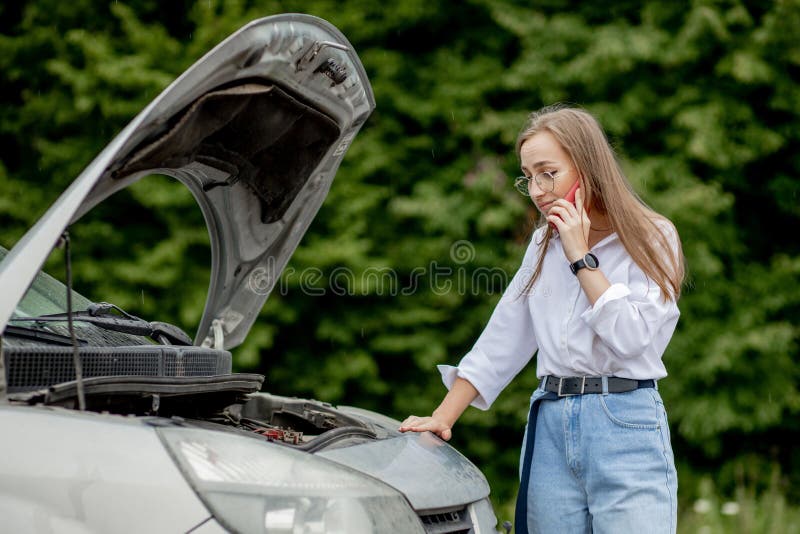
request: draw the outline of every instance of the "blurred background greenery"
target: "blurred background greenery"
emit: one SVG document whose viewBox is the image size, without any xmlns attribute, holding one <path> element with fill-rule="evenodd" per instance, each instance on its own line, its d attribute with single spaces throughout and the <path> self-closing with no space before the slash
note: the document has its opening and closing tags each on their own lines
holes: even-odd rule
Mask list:
<svg viewBox="0 0 800 534">
<path fill-rule="evenodd" d="M 467 0 L 346 1 L 95 0 L 39 0 L 0 5 L 0 245 L 10 248 L 111 138 L 176 76 L 219 41 L 251 19 L 283 12 L 308 12 L 334 23 L 357 48 L 373 86 L 378 107 L 347 154 L 326 202 L 290 263 L 295 274 L 316 266 L 325 274 L 344 267 L 357 274 L 383 267 L 394 269 L 402 283 L 433 262 L 468 276 L 495 266 L 512 275 L 520 262 L 535 214 L 532 205 L 512 189 L 512 177 L 519 174 L 512 143 L 528 111 L 559 101 L 582 105 L 600 117 L 634 185 L 647 202 L 676 222 L 690 269 L 677 332 L 664 357 L 671 376 L 661 382 L 680 473 L 680 529 L 685 532 L 800 532 L 800 371 L 797 366 L 800 308 L 799 172 L 800 168 L 800 4 L 797 0 L 664 2 L 660 0 L 602 2 Z M 502 289 L 489 284 L 464 291 L 436 291 L 424 275 L 416 292 L 393 296 L 378 284 L 366 284 L 346 296 L 327 291 L 325 275 L 317 283 L 323 295 L 308 295 L 299 277 L 287 274 L 264 308 L 246 343 L 234 351 L 236 370 L 264 372 L 268 391 L 367 407 L 402 417 L 430 413 L 444 393 L 435 364 L 457 362 L 479 335 Z M 162 176 L 147 179 L 95 209 L 72 229 L 76 289 L 96 300 L 109 300 L 140 316 L 173 322 L 194 333 L 203 308 L 209 273 L 208 238 L 199 211 L 183 186 Z M 530 392 L 537 382 L 532 364 L 505 390 L 490 411 L 467 410 L 451 442 L 484 470 L 501 521 L 513 516 L 519 448 Z M 460 239 L 473 246 L 466 261 L 451 254 Z M 54 274 L 63 273 L 63 259 L 56 252 L 46 267 Z"/>
</svg>

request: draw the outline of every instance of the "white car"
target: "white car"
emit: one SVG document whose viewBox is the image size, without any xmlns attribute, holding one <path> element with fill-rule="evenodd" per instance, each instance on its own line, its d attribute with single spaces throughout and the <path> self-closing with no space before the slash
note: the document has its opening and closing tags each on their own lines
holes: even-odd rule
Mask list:
<svg viewBox="0 0 800 534">
<path fill-rule="evenodd" d="M 360 59 L 346 38 L 327 22 L 307 15 L 291 14 L 259 19 L 245 26 L 201 58 L 156 98 L 107 146 L 11 250 L 0 250 L 0 521 L 1 532 L 240 532 L 245 533 L 494 532 L 496 524 L 485 476 L 458 451 L 431 434 L 398 433 L 399 421 L 371 411 L 260 392 L 264 376 L 231 373 L 231 350 L 245 339 L 268 295 L 327 194 L 344 153 L 376 104 Z M 212 252 L 212 274 L 205 310 L 194 340 L 175 326 L 132 316 L 112 304 L 91 302 L 39 270 L 70 224 L 113 193 L 152 173 L 172 176 L 191 190 L 207 222 Z"/>
</svg>

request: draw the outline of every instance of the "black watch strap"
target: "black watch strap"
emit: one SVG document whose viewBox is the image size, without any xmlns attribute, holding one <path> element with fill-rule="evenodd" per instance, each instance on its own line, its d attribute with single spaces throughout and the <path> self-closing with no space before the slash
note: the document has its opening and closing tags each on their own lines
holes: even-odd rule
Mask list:
<svg viewBox="0 0 800 534">
<path fill-rule="evenodd" d="M 599 266 L 599 261 L 595 255 L 589 252 L 582 258 L 570 264 L 570 269 L 573 274 L 577 275 L 578 271 L 584 268 L 591 270 L 596 270 Z"/>
</svg>

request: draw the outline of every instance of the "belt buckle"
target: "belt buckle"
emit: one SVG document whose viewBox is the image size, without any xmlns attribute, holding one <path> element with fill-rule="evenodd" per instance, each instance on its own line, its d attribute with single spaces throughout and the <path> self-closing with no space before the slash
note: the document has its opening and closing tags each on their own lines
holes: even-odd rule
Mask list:
<svg viewBox="0 0 800 534">
<path fill-rule="evenodd" d="M 583 395 L 585 390 L 586 376 L 582 376 L 581 388 L 579 393 L 563 393 L 562 390 L 564 377 L 559 377 L 558 394 L 557 392 L 558 397 L 563 397 L 572 396 Z"/>
</svg>

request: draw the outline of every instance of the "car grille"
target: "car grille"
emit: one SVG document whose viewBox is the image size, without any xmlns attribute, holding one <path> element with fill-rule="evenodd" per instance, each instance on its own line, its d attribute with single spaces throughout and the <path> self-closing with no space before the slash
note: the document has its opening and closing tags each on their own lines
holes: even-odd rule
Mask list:
<svg viewBox="0 0 800 534">
<path fill-rule="evenodd" d="M 80 347 L 82 371 L 84 378 L 106 376 L 180 376 L 192 377 L 230 374 L 232 369 L 231 352 L 195 347 L 159 346 L 146 346 L 118 347 Z M 4 354 L 8 392 L 24 392 L 46 388 L 52 385 L 75 380 L 72 347 L 48 347 L 44 349 L 40 347 L 4 347 Z"/>
<path fill-rule="evenodd" d="M 419 516 L 427 534 L 470 534 L 474 532 L 473 525 L 466 508 L 461 508 L 452 510 L 440 511 L 433 513 L 421 513 Z"/>
</svg>

